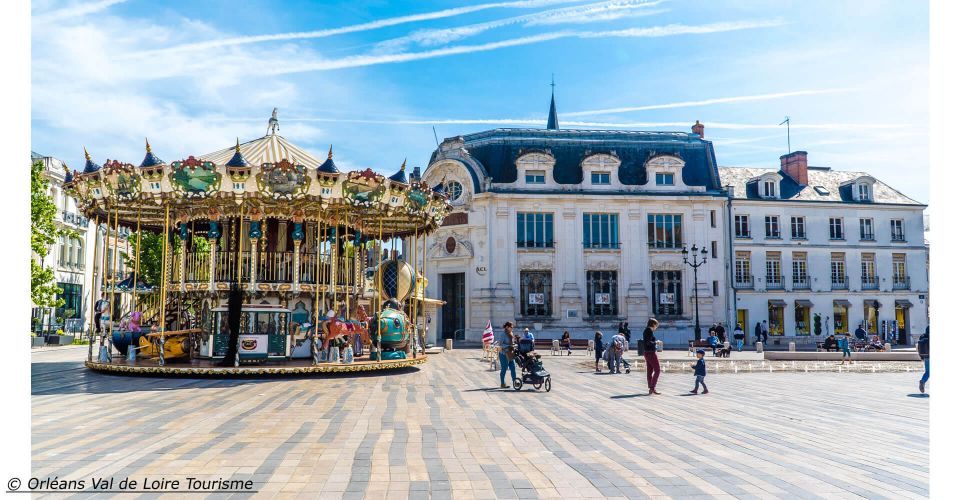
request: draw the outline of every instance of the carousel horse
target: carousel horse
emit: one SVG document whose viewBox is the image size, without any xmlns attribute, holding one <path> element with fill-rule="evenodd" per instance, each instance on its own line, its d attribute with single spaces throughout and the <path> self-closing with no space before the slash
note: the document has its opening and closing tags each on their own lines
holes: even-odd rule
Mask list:
<svg viewBox="0 0 960 500">
<path fill-rule="evenodd" d="M 375 360 L 382 359 L 406 359 L 406 349 L 410 340 L 407 331 L 409 319 L 401 309 L 396 299 L 390 299 L 385 302 L 381 311 L 375 314 L 369 324 L 369 329 L 372 340 L 372 345 L 377 348 L 377 352 L 371 351 L 370 359 Z"/>
<path fill-rule="evenodd" d="M 353 318 L 348 317 L 342 308 L 340 316 L 334 315 L 327 320 L 321 322 L 321 328 L 323 339 L 322 349 L 327 351 L 331 339 L 344 335 L 349 339 L 355 338 L 355 336 L 359 334 L 364 345 L 369 345 L 370 341 L 370 336 L 368 330 L 368 323 L 371 318 L 367 314 L 364 307 L 358 304 L 355 310 Z"/>
</svg>

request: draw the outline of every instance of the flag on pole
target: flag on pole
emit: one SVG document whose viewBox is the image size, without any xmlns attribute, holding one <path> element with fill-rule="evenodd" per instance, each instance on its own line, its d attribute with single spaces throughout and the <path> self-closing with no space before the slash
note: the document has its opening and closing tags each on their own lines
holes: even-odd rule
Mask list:
<svg viewBox="0 0 960 500">
<path fill-rule="evenodd" d="M 488 344 L 493 342 L 494 338 L 494 333 L 492 327 L 491 321 L 489 319 L 482 336 L 482 340 L 484 344 Z"/>
</svg>

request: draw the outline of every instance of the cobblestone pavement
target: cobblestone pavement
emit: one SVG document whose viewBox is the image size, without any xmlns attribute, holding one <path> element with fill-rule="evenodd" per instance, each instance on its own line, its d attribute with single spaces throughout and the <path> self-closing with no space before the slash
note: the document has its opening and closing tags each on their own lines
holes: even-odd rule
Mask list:
<svg viewBox="0 0 960 500">
<path fill-rule="evenodd" d="M 670 498 L 924 498 L 928 496 L 928 399 L 916 394 L 918 373 L 711 373 L 707 379 L 711 394 L 691 396 L 692 375 L 665 373 L 659 385 L 660 396 L 647 397 L 644 374 L 598 375 L 582 365 L 584 354 L 543 358 L 554 380 L 551 392 L 499 390 L 498 373 L 488 371 L 477 350 L 459 350 L 432 356 L 423 369 L 361 377 L 241 380 L 133 378 L 92 373 L 82 367 L 85 347 L 33 352 L 32 443 L 34 476 L 67 479 L 103 476 L 142 478 L 252 478 L 259 498 L 581 498 L 585 497 Z M 225 498 L 223 494 L 181 496 L 192 498 Z"/>
</svg>

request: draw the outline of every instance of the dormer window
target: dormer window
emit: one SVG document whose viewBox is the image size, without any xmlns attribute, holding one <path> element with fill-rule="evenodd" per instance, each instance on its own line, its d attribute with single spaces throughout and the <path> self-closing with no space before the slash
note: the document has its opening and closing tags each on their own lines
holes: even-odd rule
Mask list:
<svg viewBox="0 0 960 500">
<path fill-rule="evenodd" d="M 861 183 L 856 184 L 856 190 L 858 202 L 859 201 L 867 202 L 871 200 L 870 192 L 870 188 L 869 184 L 861 182 Z"/>
<path fill-rule="evenodd" d="M 594 185 L 610 185 L 610 172 L 591 172 L 591 183 Z"/>
<path fill-rule="evenodd" d="M 776 182 L 772 180 L 765 180 L 762 184 L 762 196 L 766 198 L 776 198 Z"/>
<path fill-rule="evenodd" d="M 675 185 L 675 178 L 673 173 L 659 172 L 655 174 L 655 182 L 657 186 L 671 186 Z"/>
<path fill-rule="evenodd" d="M 525 180 L 526 184 L 545 184 L 546 175 L 544 170 L 527 170 L 525 173 Z"/>
</svg>

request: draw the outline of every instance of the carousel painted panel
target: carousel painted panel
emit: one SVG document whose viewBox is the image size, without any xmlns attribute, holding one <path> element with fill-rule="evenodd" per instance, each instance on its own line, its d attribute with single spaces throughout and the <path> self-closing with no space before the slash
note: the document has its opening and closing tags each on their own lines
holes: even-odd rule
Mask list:
<svg viewBox="0 0 960 500">
<path fill-rule="evenodd" d="M 187 198 L 204 198 L 209 196 L 220 189 L 222 174 L 218 172 L 213 162 L 199 160 L 190 155 L 186 160 L 173 162 L 171 166 L 172 172 L 168 175 L 172 187 L 175 192 Z"/>
<path fill-rule="evenodd" d="M 256 178 L 257 186 L 261 192 L 278 200 L 290 200 L 301 197 L 307 193 L 311 180 L 304 165 L 292 163 L 283 158 L 280 162 L 262 164 Z"/>
<path fill-rule="evenodd" d="M 349 173 L 346 180 L 342 183 L 343 196 L 351 205 L 361 207 L 371 207 L 381 202 L 386 190 L 383 176 L 374 172 L 369 168 L 364 171 L 354 171 Z"/>
</svg>

